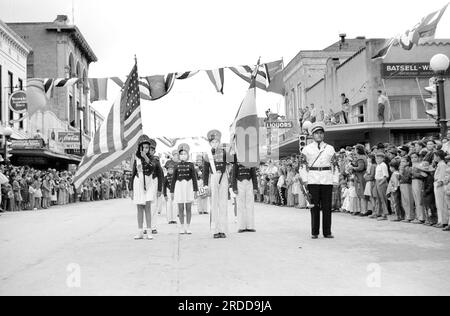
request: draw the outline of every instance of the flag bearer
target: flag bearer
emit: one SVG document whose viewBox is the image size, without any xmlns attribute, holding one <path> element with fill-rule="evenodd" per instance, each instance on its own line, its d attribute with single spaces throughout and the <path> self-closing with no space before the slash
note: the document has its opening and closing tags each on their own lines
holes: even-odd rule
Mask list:
<svg viewBox="0 0 450 316">
<path fill-rule="evenodd" d="M 221 133 L 215 129 L 206 134 L 211 147 L 211 155 L 209 155 L 209 161 L 205 161 L 204 165 L 203 180 L 205 187 L 211 193 L 211 220 L 214 224 L 215 228 L 214 234 L 214 238 L 226 238 L 226 234 L 228 231 L 228 206 L 229 180 L 227 172 L 227 165 L 233 161 L 231 157 L 221 145 Z"/>
<path fill-rule="evenodd" d="M 165 166 L 165 167 L 167 171 L 167 175 L 165 176 L 163 188 L 163 192 L 166 202 L 166 210 L 167 220 L 169 224 L 177 224 L 177 208 L 174 207 L 172 199 L 170 195 L 170 190 L 173 180 L 173 175 L 175 167 L 175 163 L 171 161 L 168 161 Z M 169 193 L 168 195 L 168 191 L 169 189 Z"/>
<path fill-rule="evenodd" d="M 178 149 L 180 157 L 180 162 L 176 165 L 171 186 L 172 200 L 173 198 L 174 203 L 178 205 L 180 225 L 180 234 L 192 234 L 190 227 L 192 215 L 192 204 L 197 197 L 198 188 L 197 177 L 194 164 L 188 161 L 189 157 L 189 145 L 185 144 L 181 144 Z M 186 207 L 186 222 L 185 224 L 184 211 Z"/>
<path fill-rule="evenodd" d="M 158 160 L 151 153 L 151 148 L 154 144 L 147 135 L 140 136 L 138 148 L 133 165 L 133 171 L 130 183 L 130 194 L 135 205 L 137 205 L 138 233 L 134 239 L 143 239 L 144 237 L 143 223 L 145 214 L 147 229 L 150 229 L 152 224 L 151 207 L 151 203 L 157 199 L 161 195 L 162 189 L 162 169 Z M 147 237 L 149 239 L 154 239 L 149 233 Z"/>
<path fill-rule="evenodd" d="M 255 232 L 254 213 L 255 196 L 258 191 L 258 185 L 256 173 L 256 168 L 246 168 L 243 164 L 235 163 L 233 168 L 232 177 L 232 187 L 234 192 L 237 196 L 237 210 L 239 233 L 250 232 Z"/>
</svg>

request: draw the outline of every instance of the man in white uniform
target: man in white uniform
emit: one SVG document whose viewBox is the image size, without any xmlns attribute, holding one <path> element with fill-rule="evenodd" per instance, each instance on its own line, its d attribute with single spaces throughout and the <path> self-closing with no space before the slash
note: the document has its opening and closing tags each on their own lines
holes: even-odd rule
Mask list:
<svg viewBox="0 0 450 316">
<path fill-rule="evenodd" d="M 307 183 L 308 190 L 311 195 L 311 202 L 314 206 L 311 210 L 312 239 L 317 239 L 320 233 L 320 213 L 322 210 L 323 216 L 323 225 L 322 223 L 323 234 L 325 238 L 334 238 L 331 230 L 332 220 L 332 213 L 331 209 L 332 203 L 332 198 L 333 182 L 336 182 L 336 177 L 338 173 L 333 166 L 333 162 L 335 158 L 335 150 L 333 146 L 329 145 L 324 142 L 325 125 L 321 121 L 311 125 L 310 132 L 315 141 L 303 148 L 302 154 L 307 166 L 299 171 L 303 181 Z"/>
<path fill-rule="evenodd" d="M 203 182 L 206 189 L 210 191 L 211 195 L 211 220 L 215 227 L 214 238 L 226 238 L 226 234 L 228 231 L 228 207 L 229 179 L 227 169 L 229 163 L 233 162 L 231 157 L 221 145 L 221 132 L 214 130 L 208 133 L 207 137 L 211 147 L 212 158 L 215 161 L 205 161 L 203 171 Z"/>
<path fill-rule="evenodd" d="M 233 168 L 232 179 L 232 188 L 237 197 L 237 202 L 238 224 L 239 228 L 238 233 L 255 232 L 254 206 L 255 202 L 255 197 L 258 188 L 256 170 L 255 168 L 248 168 L 243 165 L 236 162 Z"/>
</svg>

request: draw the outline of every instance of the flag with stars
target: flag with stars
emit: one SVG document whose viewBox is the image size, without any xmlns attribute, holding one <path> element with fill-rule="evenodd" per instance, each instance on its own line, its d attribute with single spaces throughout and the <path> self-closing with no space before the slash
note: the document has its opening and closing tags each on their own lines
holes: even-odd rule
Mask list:
<svg viewBox="0 0 450 316">
<path fill-rule="evenodd" d="M 142 134 L 142 122 L 140 102 L 139 79 L 137 69 L 136 63 L 127 79 L 119 96 L 114 103 L 107 117 L 95 134 L 89 145 L 75 176 L 74 182 L 77 189 L 86 180 L 104 172 L 108 171 L 130 156 L 137 146 L 138 139 Z"/>
</svg>

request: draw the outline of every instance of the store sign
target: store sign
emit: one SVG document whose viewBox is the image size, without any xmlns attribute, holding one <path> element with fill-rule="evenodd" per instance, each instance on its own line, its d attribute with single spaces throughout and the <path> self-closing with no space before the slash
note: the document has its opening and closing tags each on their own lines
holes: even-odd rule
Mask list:
<svg viewBox="0 0 450 316">
<path fill-rule="evenodd" d="M 12 140 L 12 149 L 41 149 L 44 147 L 44 143 L 42 139 L 24 139 L 22 140 Z"/>
<path fill-rule="evenodd" d="M 275 121 L 271 122 L 265 122 L 265 127 L 268 128 L 274 128 L 285 129 L 289 129 L 293 128 L 293 122 L 291 121 Z"/>
<path fill-rule="evenodd" d="M 58 135 L 58 142 L 63 144 L 64 148 L 67 149 L 78 149 L 79 151 L 80 145 L 80 134 L 76 132 L 59 132 Z"/>
<path fill-rule="evenodd" d="M 382 66 L 382 76 L 384 79 L 403 78 L 429 78 L 435 75 L 431 68 L 429 63 L 383 63 Z M 450 68 L 445 75 L 450 77 Z"/>
<path fill-rule="evenodd" d="M 14 112 L 19 114 L 23 114 L 27 112 L 28 108 L 27 95 L 25 91 L 17 91 L 13 93 L 12 93 L 9 99 L 9 106 L 10 110 Z"/>
</svg>

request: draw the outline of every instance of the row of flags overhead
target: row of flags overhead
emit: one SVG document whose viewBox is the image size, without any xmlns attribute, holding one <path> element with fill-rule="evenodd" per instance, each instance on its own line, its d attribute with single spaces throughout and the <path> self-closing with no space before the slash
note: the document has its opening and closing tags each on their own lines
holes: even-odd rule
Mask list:
<svg viewBox="0 0 450 316">
<path fill-rule="evenodd" d="M 93 137 L 74 177 L 74 184 L 77 189 L 87 180 L 110 170 L 133 154 L 137 147 L 139 139 L 143 132 L 141 108 L 141 92 L 139 88 L 140 84 L 136 62 L 130 74 L 125 82 L 119 95 L 106 118 Z M 232 144 L 239 162 L 249 167 L 257 167 L 260 161 L 259 150 L 259 123 L 256 106 L 256 94 L 257 76 L 264 76 L 259 70 L 259 61 L 250 78 L 250 86 L 230 129 L 232 133 Z M 157 139 L 171 149 L 178 140 L 164 137 Z M 211 73 L 214 78 L 223 76 L 223 72 Z M 145 79 L 150 84 L 152 76 Z M 203 146 L 199 138 L 198 146 Z M 184 80 L 190 76 L 185 73 Z M 102 85 L 102 82 L 97 82 L 96 85 Z"/>
<path fill-rule="evenodd" d="M 172 89 L 176 80 L 183 80 L 191 78 L 199 73 L 200 69 L 196 71 L 189 71 L 164 75 L 157 75 L 144 77 L 140 77 L 138 80 L 140 98 L 149 101 L 155 101 L 167 95 Z M 279 94 L 284 96 L 283 73 L 283 61 L 279 60 L 261 65 L 255 78 L 256 87 L 265 91 Z M 250 83 L 254 66 L 237 66 L 220 68 L 205 71 L 214 87 L 218 93 L 224 93 L 225 69 L 229 69 L 235 74 L 247 82 Z M 88 84 L 90 91 L 90 102 L 107 100 L 108 84 L 110 80 L 121 88 L 125 85 L 124 80 L 118 77 L 111 77 L 107 78 L 88 78 Z M 42 80 L 44 94 L 49 98 L 53 96 L 54 87 L 68 87 L 83 82 L 82 78 L 58 79 L 46 78 L 42 79 L 38 78 L 33 78 L 33 80 Z"/>
<path fill-rule="evenodd" d="M 406 50 L 411 50 L 415 45 L 419 45 L 420 43 L 425 41 L 434 39 L 437 27 L 448 6 L 450 3 L 448 3 L 441 9 L 437 11 L 431 13 L 426 16 L 418 23 L 412 28 L 408 30 L 402 34 L 387 40 L 384 46 L 377 54 L 372 57 L 372 59 L 377 59 L 379 58 L 384 59 L 387 55 L 392 47 L 398 42 L 402 48 Z"/>
</svg>

